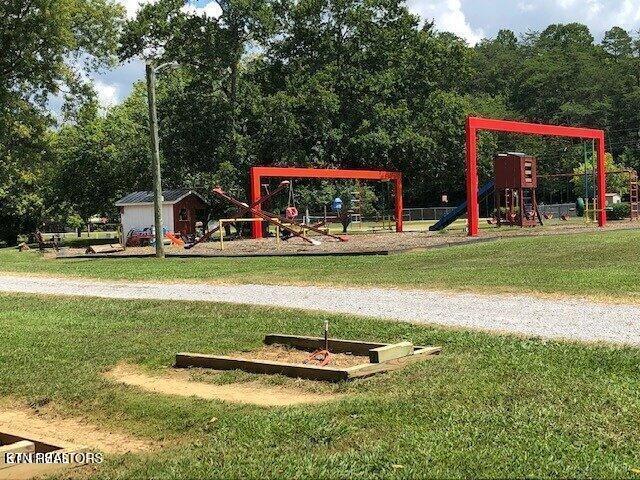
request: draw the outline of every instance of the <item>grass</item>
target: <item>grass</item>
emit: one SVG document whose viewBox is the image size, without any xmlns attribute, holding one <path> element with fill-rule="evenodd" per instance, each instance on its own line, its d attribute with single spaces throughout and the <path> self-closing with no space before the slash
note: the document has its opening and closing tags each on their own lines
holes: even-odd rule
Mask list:
<svg viewBox="0 0 640 480">
<path fill-rule="evenodd" d="M 291 311 L 229 305 L 93 299 L 62 299 L 24 295 L 0 295 L 0 329 L 3 333 L 3 347 L 0 351 L 0 395 L 28 406 L 47 405 L 59 413 L 77 415 L 166 443 L 162 450 L 140 455 L 110 456 L 91 478 L 373 478 L 458 477 L 628 477 L 639 464 L 640 439 L 639 350 L 590 346 L 448 330 L 350 317 L 329 317 L 334 336 L 387 341 L 409 339 L 418 344 L 438 344 L 444 347 L 442 356 L 364 381 L 320 388 L 346 394 L 340 400 L 322 405 L 267 408 L 150 394 L 104 381 L 99 373 L 123 360 L 154 369 L 170 365 L 176 350 L 223 352 L 258 346 L 264 333 L 318 334 L 325 316 Z M 312 382 L 276 378 L 261 379 L 313 389 Z"/>
<path fill-rule="evenodd" d="M 41 259 L 36 252 L 21 253 L 8 249 L 0 250 L 0 271 L 78 276 L 106 279 L 161 281 L 187 280 L 191 281 L 253 283 L 305 283 L 356 286 L 371 286 L 444 289 L 489 292 L 538 293 L 612 298 L 637 301 L 640 278 L 637 274 L 640 269 L 640 230 L 619 230 L 606 232 L 503 239 L 498 241 L 388 256 L 368 257 L 227 258 L 171 259 L 160 261 L 153 259 L 49 260 Z"/>
</svg>

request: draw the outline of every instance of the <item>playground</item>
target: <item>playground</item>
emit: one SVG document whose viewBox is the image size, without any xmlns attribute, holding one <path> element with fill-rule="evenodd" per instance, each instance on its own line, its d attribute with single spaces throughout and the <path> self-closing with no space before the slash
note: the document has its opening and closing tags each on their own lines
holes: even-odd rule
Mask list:
<svg viewBox="0 0 640 480">
<path fill-rule="evenodd" d="M 616 229 L 637 228 L 639 212 L 637 171 L 614 164 L 605 156 L 605 133 L 601 130 L 468 117 L 466 127 L 466 201 L 442 207 L 404 209 L 404 191 L 411 188 L 411 182 L 395 171 L 258 166 L 249 168 L 248 199 L 237 189 L 230 193 L 223 184 L 209 192 L 210 204 L 198 191 L 181 189 L 163 192 L 166 221 L 163 227 L 163 248 L 169 256 L 185 257 L 327 255 L 379 255 L 459 245 L 480 237 L 484 241 L 515 236 L 549 235 L 595 231 L 599 228 Z M 112 256 L 118 258 L 151 256 L 157 249 L 153 223 L 153 195 L 149 192 L 134 192 L 117 201 L 121 217 L 120 244 L 113 242 L 75 247 L 55 237 L 35 232 L 36 244 L 22 244 L 20 249 L 37 248 L 51 256 L 96 258 Z M 508 137 L 490 137 L 499 140 L 500 145 L 541 149 L 550 136 L 565 141 L 565 150 L 574 172 L 558 172 L 552 160 L 507 150 L 478 153 L 478 143 L 483 132 Z M 423 216 L 426 209 L 434 219 L 413 219 L 415 210 Z M 542 139 L 531 144 L 522 144 L 522 138 Z M 448 196 L 443 194 L 442 201 L 448 203 Z"/>
<path fill-rule="evenodd" d="M 108 237 L 103 244 L 77 245 L 53 242 L 41 234 L 34 246 L 0 250 L 0 325 L 8 335 L 5 362 L 0 363 L 0 388 L 12 394 L 0 403 L 0 423 L 6 448 L 75 452 L 88 449 L 104 452 L 108 461 L 99 467 L 77 464 L 69 475 L 102 478 L 170 475 L 177 468 L 187 477 L 202 477 L 213 468 L 221 476 L 322 477 L 327 470 L 338 476 L 420 477 L 428 468 L 429 476 L 625 476 L 636 471 L 637 418 L 637 411 L 638 281 L 640 231 L 634 213 L 633 175 L 625 173 L 630 217 L 611 220 L 603 159 L 594 148 L 593 169 L 577 175 L 544 171 L 544 159 L 507 150 L 494 153 L 475 176 L 473 148 L 467 149 L 467 198 L 433 221 L 404 219 L 403 176 L 393 171 L 254 168 L 248 199 L 217 186 L 212 192 L 211 217 L 196 229 L 195 213 L 205 204 L 191 191 L 175 191 L 168 209 L 174 229 L 164 232 L 166 260 L 156 260 L 153 231 L 143 229 L 119 245 Z M 557 179 L 585 186 L 583 204 L 563 193 L 564 211 L 552 211 L 548 184 Z M 128 222 L 152 211 L 146 195 L 134 195 L 120 203 Z M 321 215 L 309 215 L 301 197 L 314 198 L 323 187 L 329 192 L 318 205 L 326 207 Z M 532 131 L 540 127 L 489 123 L 483 127 Z M 378 198 L 373 220 L 364 214 L 372 194 Z M 2 418 L 20 418 L 28 432 L 19 431 Z M 467 134 L 472 148 L 476 125 L 470 119 Z M 599 141 L 600 133 L 569 131 Z M 263 467 L 265 455 L 273 459 L 267 472 Z M 32 353 L 47 348 L 47 358 Z M 104 438 L 118 438 L 116 447 Z"/>
</svg>

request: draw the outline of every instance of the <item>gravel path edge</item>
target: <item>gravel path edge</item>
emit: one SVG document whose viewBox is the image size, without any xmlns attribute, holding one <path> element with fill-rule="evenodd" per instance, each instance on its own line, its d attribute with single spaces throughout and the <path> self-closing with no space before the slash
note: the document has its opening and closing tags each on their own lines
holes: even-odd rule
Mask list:
<svg viewBox="0 0 640 480">
<path fill-rule="evenodd" d="M 621 345 L 640 346 L 640 307 L 630 305 L 604 304 L 581 299 L 548 299 L 516 295 L 506 296 L 414 290 L 339 288 L 311 286 L 236 285 L 127 282 L 0 274 L 0 292 L 128 299 L 142 299 L 219 302 L 287 308 L 353 315 L 424 324 L 583 342 L 602 342 Z"/>
</svg>

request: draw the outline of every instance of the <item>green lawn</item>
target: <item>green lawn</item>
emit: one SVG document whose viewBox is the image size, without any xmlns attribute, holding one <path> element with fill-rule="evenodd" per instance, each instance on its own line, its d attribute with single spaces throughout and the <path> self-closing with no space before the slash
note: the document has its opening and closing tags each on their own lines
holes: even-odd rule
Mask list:
<svg viewBox="0 0 640 480">
<path fill-rule="evenodd" d="M 504 239 L 499 241 L 387 256 L 339 257 L 184 259 L 168 259 L 162 262 L 152 259 L 44 260 L 35 252 L 20 253 L 9 249 L 0 250 L 0 271 L 31 272 L 113 279 L 157 281 L 172 281 L 179 280 L 253 283 L 304 283 L 358 286 L 393 286 L 405 288 L 432 288 L 490 292 L 543 293 L 608 297 L 637 301 L 640 290 L 640 230 L 626 231 L 615 231 L 578 234 Z"/>
<path fill-rule="evenodd" d="M 152 394 L 106 382 L 99 373 L 124 360 L 154 369 L 170 365 L 176 350 L 222 352 L 258 346 L 265 332 L 318 334 L 324 316 L 281 310 L 224 305 L 90 299 L 61 299 L 23 295 L 0 295 L 0 329 L 3 333 L 3 347 L 0 351 L 0 395 L 26 405 L 46 405 L 64 416 L 74 414 L 165 443 L 164 450 L 140 455 L 112 456 L 93 474 L 100 478 L 204 478 L 208 477 L 265 478 L 560 477 L 628 477 L 640 464 L 640 402 L 639 349 L 588 346 L 448 330 L 340 316 L 330 318 L 333 335 L 346 338 L 391 341 L 409 339 L 418 344 L 442 344 L 443 355 L 399 371 L 348 384 L 320 387 L 346 394 L 339 400 L 322 405 L 266 408 Z M 316 389 L 311 382 L 274 378 L 260 380 Z"/>
</svg>

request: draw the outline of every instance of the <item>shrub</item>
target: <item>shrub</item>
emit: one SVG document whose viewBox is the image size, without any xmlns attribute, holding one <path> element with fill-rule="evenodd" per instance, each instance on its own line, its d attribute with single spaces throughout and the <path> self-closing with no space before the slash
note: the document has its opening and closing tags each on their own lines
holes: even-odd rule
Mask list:
<svg viewBox="0 0 640 480">
<path fill-rule="evenodd" d="M 621 220 L 630 217 L 630 207 L 629 203 L 615 203 L 611 207 L 607 209 L 607 218 L 610 220 Z"/>
<path fill-rule="evenodd" d="M 66 238 L 61 241 L 61 245 L 76 248 L 82 248 L 87 247 L 91 245 L 99 245 L 119 243 L 119 239 L 116 237 L 114 238 Z"/>
</svg>

